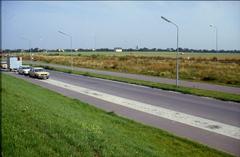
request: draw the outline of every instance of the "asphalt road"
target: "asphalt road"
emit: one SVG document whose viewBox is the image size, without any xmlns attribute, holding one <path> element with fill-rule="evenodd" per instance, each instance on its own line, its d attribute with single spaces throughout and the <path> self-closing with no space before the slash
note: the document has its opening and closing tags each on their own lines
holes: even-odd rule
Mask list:
<svg viewBox="0 0 240 157">
<path fill-rule="evenodd" d="M 94 73 L 120 77 L 129 78 L 147 81 L 162 83 L 169 84 L 176 84 L 176 80 L 175 79 L 171 79 L 158 77 L 150 76 L 135 74 L 124 73 L 107 71 L 92 69 L 87 68 L 83 68 L 73 67 L 74 70 L 86 72 L 90 72 Z M 195 82 L 189 81 L 179 80 L 179 84 L 180 86 L 196 88 L 201 89 L 211 90 L 215 91 L 219 91 L 229 93 L 240 94 L 240 88 L 236 87 L 227 86 L 217 85 L 199 82 Z M 41 62 L 31 62 L 33 64 L 47 65 L 55 67 L 70 69 L 71 69 L 71 67 L 62 65 L 45 63 Z M 23 61 L 28 64 L 31 63 L 29 62 L 31 61 Z"/>
<path fill-rule="evenodd" d="M 63 73 L 54 71 L 50 71 L 51 75 L 51 79 L 56 80 L 77 86 L 86 88 L 109 94 L 145 103 L 188 114 L 208 119 L 235 126 L 240 127 L 240 103 L 222 101 L 208 98 L 184 94 L 145 87 L 111 81 Z M 176 135 L 187 138 L 205 144 L 209 146 L 235 155 L 240 157 L 240 140 L 201 129 L 181 123 L 149 114 L 122 106 L 116 104 L 118 102 L 108 102 L 89 96 L 46 83 L 47 82 L 12 73 L 8 73 L 16 77 L 19 77 L 31 82 L 58 92 L 70 97 L 79 99 L 107 111 L 112 111 L 119 115 L 132 119 L 145 124 L 166 130 Z"/>
</svg>

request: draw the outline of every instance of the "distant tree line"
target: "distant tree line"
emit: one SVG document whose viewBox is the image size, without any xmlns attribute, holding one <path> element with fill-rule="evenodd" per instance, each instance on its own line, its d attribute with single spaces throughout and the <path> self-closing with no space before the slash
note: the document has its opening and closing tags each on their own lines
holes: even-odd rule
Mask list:
<svg viewBox="0 0 240 157">
<path fill-rule="evenodd" d="M 55 52 L 61 50 L 62 50 L 65 52 L 71 52 L 71 49 L 44 49 L 36 48 L 32 48 L 30 49 L 8 49 L 0 50 L 1 53 L 20 52 L 18 53 L 25 52 Z M 122 49 L 123 51 L 136 52 L 172 52 L 176 52 L 176 49 L 172 48 L 160 49 L 162 48 L 150 48 L 142 47 L 144 48 L 133 49 L 135 48 Z M 212 50 L 202 49 L 195 49 L 183 48 L 179 48 L 179 52 L 186 52 L 203 53 L 216 53 L 217 51 L 213 49 Z M 81 48 L 77 49 L 73 49 L 72 52 L 90 52 L 95 51 L 100 52 L 102 51 L 107 52 L 111 52 L 115 50 L 113 49 L 108 48 L 90 49 L 86 49 Z M 223 50 L 218 50 L 218 53 L 240 53 L 240 50 L 225 50 L 221 49 Z"/>
</svg>

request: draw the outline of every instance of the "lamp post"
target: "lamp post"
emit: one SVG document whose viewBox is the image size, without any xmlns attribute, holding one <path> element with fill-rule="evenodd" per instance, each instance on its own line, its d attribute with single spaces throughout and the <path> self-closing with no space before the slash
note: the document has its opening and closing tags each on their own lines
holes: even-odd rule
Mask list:
<svg viewBox="0 0 240 157">
<path fill-rule="evenodd" d="M 96 51 L 96 34 L 94 32 L 94 51 Z"/>
<path fill-rule="evenodd" d="M 61 34 L 67 36 L 70 38 L 70 46 L 71 50 L 70 48 L 71 56 L 71 69 L 73 72 L 73 61 L 72 48 L 72 36 L 68 34 L 61 31 L 57 31 Z"/>
<path fill-rule="evenodd" d="M 214 25 L 208 25 L 211 27 L 215 29 L 215 34 L 216 32 L 215 36 L 216 40 L 215 38 L 216 44 L 216 52 L 218 52 L 218 30 L 216 26 Z"/>
<path fill-rule="evenodd" d="M 31 46 L 31 40 L 24 37 L 21 37 L 22 39 L 28 41 L 29 47 L 29 49 L 30 61 L 32 65 L 32 59 Z"/>
<path fill-rule="evenodd" d="M 39 38 L 39 49 L 41 52 L 41 48 L 43 53 L 43 47 L 41 42 L 43 41 L 43 38 Z"/>
<path fill-rule="evenodd" d="M 178 83 L 179 78 L 179 48 L 178 47 L 179 37 L 178 33 L 179 35 L 178 31 L 179 33 L 179 28 L 177 24 L 174 23 L 166 18 L 162 16 L 160 17 L 167 22 L 172 24 L 176 27 L 177 31 L 177 48 L 176 63 L 176 85 L 178 88 L 179 82 Z"/>
<path fill-rule="evenodd" d="M 93 46 L 92 51 L 96 51 L 96 36 L 95 31 L 92 35 L 93 39 Z"/>
</svg>

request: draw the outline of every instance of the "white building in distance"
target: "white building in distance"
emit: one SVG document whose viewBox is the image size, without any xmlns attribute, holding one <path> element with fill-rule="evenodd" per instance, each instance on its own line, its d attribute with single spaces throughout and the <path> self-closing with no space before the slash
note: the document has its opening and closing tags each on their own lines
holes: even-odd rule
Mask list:
<svg viewBox="0 0 240 157">
<path fill-rule="evenodd" d="M 117 52 L 122 52 L 123 51 L 122 48 L 118 47 L 114 48 L 114 51 Z"/>
<path fill-rule="evenodd" d="M 57 49 L 57 52 L 64 52 L 64 49 Z"/>
</svg>

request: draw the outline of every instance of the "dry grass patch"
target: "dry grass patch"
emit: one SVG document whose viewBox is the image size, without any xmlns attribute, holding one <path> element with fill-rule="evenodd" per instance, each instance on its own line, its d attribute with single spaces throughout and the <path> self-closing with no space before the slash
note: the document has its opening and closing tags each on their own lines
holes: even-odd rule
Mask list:
<svg viewBox="0 0 240 157">
<path fill-rule="evenodd" d="M 106 70 L 139 74 L 143 74 L 147 75 L 164 77 L 169 78 L 175 78 L 175 73 L 176 63 L 175 58 L 171 57 L 155 56 L 127 55 L 123 56 L 111 55 L 107 55 L 94 54 L 90 55 L 74 55 L 74 66 L 79 67 L 98 69 L 102 70 Z M 224 59 L 223 56 L 218 57 L 214 56 L 198 57 L 187 57 L 185 56 L 180 58 L 180 78 L 183 79 L 197 81 L 202 81 L 229 85 L 240 86 L 240 57 L 236 57 L 232 58 L 227 55 Z M 37 61 L 43 61 L 48 63 L 52 63 L 66 65 L 71 65 L 71 55 L 46 55 L 40 54 L 33 57 Z M 23 59 L 29 59 L 29 55 L 25 55 Z"/>
</svg>

